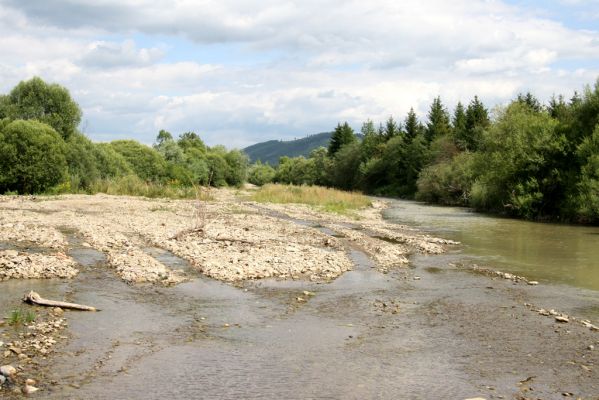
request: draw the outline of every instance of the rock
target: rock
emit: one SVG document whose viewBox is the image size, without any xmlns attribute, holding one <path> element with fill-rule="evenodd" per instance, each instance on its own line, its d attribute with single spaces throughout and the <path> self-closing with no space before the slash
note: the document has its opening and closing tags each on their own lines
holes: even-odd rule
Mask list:
<svg viewBox="0 0 599 400">
<path fill-rule="evenodd" d="M 6 377 L 9 377 L 15 374 L 16 374 L 17 370 L 11 365 L 4 365 L 0 367 L 0 374 Z"/>
<path fill-rule="evenodd" d="M 528 281 L 528 285 L 537 285 L 540 283 L 537 281 Z"/>
<path fill-rule="evenodd" d="M 414 275 L 413 280 L 417 281 L 421 279 L 422 278 L 418 276 L 415 276 Z"/>
<path fill-rule="evenodd" d="M 315 293 L 313 292 L 307 291 L 303 291 L 303 294 L 306 296 L 315 296 Z"/>
<path fill-rule="evenodd" d="M 25 394 L 29 394 L 34 393 L 40 390 L 37 387 L 29 385 L 25 385 L 23 389 L 23 393 Z"/>
<path fill-rule="evenodd" d="M 307 301 L 305 299 L 301 297 L 297 297 L 296 300 L 296 301 L 302 303 Z"/>
<path fill-rule="evenodd" d="M 2 386 L 6 381 L 6 377 L 4 375 L 0 375 L 0 386 Z"/>
<path fill-rule="evenodd" d="M 589 345 L 587 348 L 587 349 L 592 351 L 592 349 L 593 351 L 595 347 L 594 346 L 594 345 Z"/>
<path fill-rule="evenodd" d="M 10 347 L 9 350 L 18 355 L 22 353 L 22 350 L 20 348 L 14 347 Z"/>
<path fill-rule="evenodd" d="M 52 313 L 56 316 L 62 316 L 64 314 L 64 310 L 62 308 L 58 307 L 54 307 L 52 310 Z"/>
<path fill-rule="evenodd" d="M 563 323 L 567 323 L 569 322 L 569 318 L 567 316 L 563 316 L 557 315 L 559 316 L 555 316 L 555 321 L 558 322 Z"/>
<path fill-rule="evenodd" d="M 4 255 L 8 257 L 13 258 L 18 256 L 18 251 L 14 250 L 5 250 L 4 253 Z"/>
<path fill-rule="evenodd" d="M 27 385 L 28 385 L 32 386 L 36 384 L 36 381 L 32 379 L 30 379 L 30 378 L 25 381 L 26 386 Z"/>
</svg>

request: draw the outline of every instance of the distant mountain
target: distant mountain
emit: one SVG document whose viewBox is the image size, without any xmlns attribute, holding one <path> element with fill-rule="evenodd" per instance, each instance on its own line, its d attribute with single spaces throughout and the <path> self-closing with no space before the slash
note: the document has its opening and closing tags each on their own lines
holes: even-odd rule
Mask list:
<svg viewBox="0 0 599 400">
<path fill-rule="evenodd" d="M 242 150 L 250 157 L 251 162 L 260 161 L 264 163 L 268 163 L 273 166 L 278 164 L 279 158 L 283 156 L 293 157 L 302 156 L 309 156 L 311 151 L 321 146 L 327 148 L 332 134 L 332 132 L 324 132 L 308 136 L 304 138 L 288 141 L 272 140 L 255 144 Z"/>
</svg>

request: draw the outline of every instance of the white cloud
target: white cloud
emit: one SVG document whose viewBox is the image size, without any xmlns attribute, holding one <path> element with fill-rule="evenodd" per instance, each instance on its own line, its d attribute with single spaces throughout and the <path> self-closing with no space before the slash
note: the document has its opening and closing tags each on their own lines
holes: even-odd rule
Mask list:
<svg viewBox="0 0 599 400">
<path fill-rule="evenodd" d="M 88 133 L 94 138 L 134 137 L 149 144 L 159 129 L 165 128 L 177 133 L 194 129 L 212 144 L 244 145 L 265 139 L 295 137 L 330 129 L 340 120 L 348 120 L 357 127 L 366 118 L 381 120 L 392 114 L 401 120 L 411 106 L 423 117 L 433 97 L 439 95 L 451 107 L 458 101 L 467 102 L 476 93 L 490 106 L 504 102 L 521 91 L 534 91 L 542 100 L 554 93 L 568 94 L 597 78 L 599 67 L 599 40 L 599 32 L 566 27 L 558 21 L 549 20 L 497 0 L 487 1 L 356 1 L 328 0 L 314 1 L 236 0 L 175 1 L 55 0 L 50 10 L 43 0 L 20 1 L 0 0 L 0 90 L 7 91 L 22 79 L 37 75 L 67 86 L 83 108 Z M 181 54 L 174 40 L 185 43 L 185 54 Z M 198 61 L 213 53 L 210 63 Z"/>
</svg>

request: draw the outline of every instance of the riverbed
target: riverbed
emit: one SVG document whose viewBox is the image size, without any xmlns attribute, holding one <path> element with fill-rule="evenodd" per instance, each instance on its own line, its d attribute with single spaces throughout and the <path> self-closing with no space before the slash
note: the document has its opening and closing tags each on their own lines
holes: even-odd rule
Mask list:
<svg viewBox="0 0 599 400">
<path fill-rule="evenodd" d="M 385 264 L 386 258 L 374 257 L 362 246 L 341 231 L 369 232 L 354 229 L 359 221 L 350 223 L 305 209 L 253 205 L 248 211 L 257 218 L 277 218 L 320 233 L 340 242 L 329 251 L 343 249 L 352 267 L 333 279 L 297 279 L 267 278 L 228 282 L 209 278 L 192 263 L 167 249 L 147 243 L 139 250 L 173 271 L 180 271 L 187 281 L 174 285 L 147 283 L 132 284 L 116 278 L 105 253 L 88 245 L 86 236 L 65 230 L 66 254 L 78 262 L 80 273 L 72 280 L 13 280 L 0 283 L 1 312 L 17 307 L 22 294 L 32 289 L 49 296 L 93 305 L 103 310 L 96 313 L 66 312 L 69 328 L 56 353 L 40 362 L 36 371 L 41 391 L 32 396 L 59 399 L 237 398 L 340 399 L 381 398 L 385 399 L 558 398 L 569 396 L 592 398 L 599 393 L 596 369 L 599 334 L 574 321 L 559 323 L 551 316 L 539 315 L 537 309 L 554 309 L 574 317 L 592 315 L 598 304 L 596 291 L 521 269 L 512 261 L 494 264 L 504 256 L 500 252 L 477 254 L 477 247 L 455 226 L 441 221 L 441 207 L 430 213 L 437 224 L 423 219 L 422 205 L 393 201 L 383 213 L 388 219 L 403 223 L 397 229 L 406 239 L 406 224 L 419 227 L 408 236 L 422 238 L 420 230 L 445 238 L 462 241 L 462 245 L 446 245 L 443 253 L 421 251 L 435 240 L 412 246 L 406 255 L 411 263 Z M 518 272 L 542 283 L 534 285 L 473 273 L 466 267 L 472 263 Z M 159 213 L 173 204 L 153 204 Z M 456 219 L 479 218 L 470 214 Z"/>
</svg>

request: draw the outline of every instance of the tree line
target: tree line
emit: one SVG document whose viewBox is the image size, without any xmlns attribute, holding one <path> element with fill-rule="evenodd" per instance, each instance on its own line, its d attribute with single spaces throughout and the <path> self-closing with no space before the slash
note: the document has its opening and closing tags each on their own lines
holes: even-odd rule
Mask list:
<svg viewBox="0 0 599 400">
<path fill-rule="evenodd" d="M 424 123 L 419 120 L 412 108 L 401 122 L 392 117 L 378 126 L 370 120 L 363 123 L 360 132 L 363 139 L 358 141 L 352 128 L 346 123 L 337 124 L 327 149 L 321 148 L 313 151 L 310 157 L 282 158 L 276 168 L 260 164 L 250 167 L 250 182 L 260 184 L 270 181 L 285 183 L 329 186 L 349 190 L 360 190 L 370 194 L 401 197 L 446 205 L 468 206 L 480 210 L 533 220 L 553 220 L 584 223 L 599 223 L 599 79 L 593 87 L 587 86 L 581 94 L 577 93 L 567 100 L 562 96 L 553 96 L 545 106 L 531 93 L 521 94 L 504 106 L 498 106 L 491 113 L 476 95 L 466 106 L 459 102 L 451 114 L 438 97 L 433 100 Z"/>
<path fill-rule="evenodd" d="M 239 150 L 228 150 L 221 146 L 208 147 L 195 132 L 186 132 L 175 138 L 168 132 L 161 129 L 152 148 L 133 140 L 116 140 L 109 143 L 94 143 L 77 129 L 81 120 L 81 110 L 66 88 L 56 84 L 49 84 L 36 77 L 30 80 L 21 82 L 6 95 L 0 96 L 0 193 L 28 194 L 32 193 L 93 192 L 105 186 L 106 181 L 117 181 L 127 185 L 142 183 L 187 187 L 193 185 L 238 186 L 245 182 L 248 168 L 248 157 Z"/>
<path fill-rule="evenodd" d="M 185 132 L 176 137 L 162 129 L 151 147 L 132 140 L 116 140 L 109 143 L 94 143 L 77 129 L 81 120 L 81 110 L 66 88 L 56 84 L 49 84 L 37 77 L 20 83 L 7 94 L 0 96 L 0 193 L 92 193 L 106 190 L 107 183 L 156 185 L 164 187 L 187 188 L 196 185 L 239 186 L 246 181 L 259 185 L 271 182 L 327 186 L 379 195 L 400 197 L 447 205 L 458 205 L 533 220 L 543 219 L 587 223 L 599 223 L 599 81 L 568 99 L 555 95 L 545 106 L 531 93 L 521 94 L 506 105 L 497 107 L 491 113 L 476 95 L 466 106 L 459 102 L 451 114 L 438 96 L 432 101 L 425 121 L 421 121 L 412 108 L 400 122 L 391 117 L 378 125 L 369 120 L 362 124 L 359 140 L 349 123 L 338 123 L 328 146 L 315 149 L 309 157 L 282 157 L 276 168 L 259 162 L 249 165 L 247 156 L 240 150 L 228 150 L 222 146 L 208 147 L 195 132 Z"/>
</svg>

